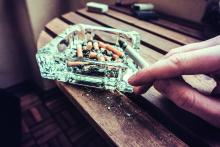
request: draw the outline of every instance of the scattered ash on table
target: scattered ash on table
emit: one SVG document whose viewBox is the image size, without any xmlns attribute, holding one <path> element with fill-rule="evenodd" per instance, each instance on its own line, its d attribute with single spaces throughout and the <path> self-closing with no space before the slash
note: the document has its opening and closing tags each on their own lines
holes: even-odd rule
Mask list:
<svg viewBox="0 0 220 147">
<path fill-rule="evenodd" d="M 133 112 L 133 111 L 123 97 L 125 97 L 124 95 L 117 93 L 112 92 L 99 89 L 84 87 L 83 88 L 84 92 L 83 96 L 84 95 L 90 99 L 90 100 L 95 101 L 98 103 L 102 104 L 107 110 L 112 112 L 116 114 L 117 115 L 122 115 L 126 118 L 132 118 L 135 112 Z"/>
<path fill-rule="evenodd" d="M 154 119 L 135 104 L 128 98 L 124 95 L 123 94 L 121 95 L 117 93 L 112 93 L 108 91 L 97 89 L 85 87 L 69 85 L 72 87 L 72 86 L 78 90 L 79 90 L 82 95 L 82 98 L 91 100 L 92 102 L 97 104 L 95 106 L 105 107 L 105 111 L 99 112 L 104 114 L 107 112 L 114 113 L 113 118 L 116 117 L 118 121 L 119 124 L 120 122 L 120 127 L 119 129 L 125 134 L 129 134 L 128 141 L 130 139 L 137 138 L 136 142 L 139 142 L 146 143 L 146 138 L 150 145 L 155 144 L 155 146 L 167 146 L 171 144 L 176 144 L 176 140 L 175 135 L 170 133 L 166 132 L 165 128 L 161 125 Z M 160 141 L 155 143 L 155 139 Z M 142 133 L 144 132 L 149 132 L 147 133 Z M 139 138 L 135 137 L 139 136 Z"/>
</svg>

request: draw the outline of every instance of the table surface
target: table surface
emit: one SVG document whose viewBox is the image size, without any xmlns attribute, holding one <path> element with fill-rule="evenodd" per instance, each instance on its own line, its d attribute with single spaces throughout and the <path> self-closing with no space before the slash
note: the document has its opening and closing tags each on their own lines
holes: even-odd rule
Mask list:
<svg viewBox="0 0 220 147">
<path fill-rule="evenodd" d="M 124 146 L 176 146 L 199 145 L 207 145 L 216 146 L 220 145 L 220 131 L 193 115 L 180 109 L 167 99 L 159 94 L 153 87 L 148 92 L 141 96 L 137 96 L 130 94 L 121 95 L 95 89 L 76 86 L 60 82 L 56 82 L 58 86 L 67 96 L 93 126 L 111 145 Z M 37 42 L 38 50 L 71 25 L 79 23 L 123 29 L 131 30 L 139 32 L 141 36 L 141 45 L 140 54 L 151 64 L 158 60 L 171 49 L 187 44 L 201 41 L 203 38 L 201 31 L 201 27 L 181 20 L 161 15 L 161 18 L 157 20 L 145 21 L 139 20 L 133 17 L 129 9 L 115 6 L 111 6 L 109 11 L 105 14 L 100 14 L 88 12 L 84 8 L 75 12 L 70 12 L 52 20 L 47 24 L 41 33 Z M 216 84 L 211 78 L 204 75 L 196 75 L 194 76 L 184 76 L 184 79 L 193 86 L 204 92 L 210 92 Z"/>
</svg>

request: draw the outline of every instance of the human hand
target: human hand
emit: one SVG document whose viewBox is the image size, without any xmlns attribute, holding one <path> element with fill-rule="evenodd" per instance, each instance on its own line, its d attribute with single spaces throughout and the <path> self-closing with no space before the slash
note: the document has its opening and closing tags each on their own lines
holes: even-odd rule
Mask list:
<svg viewBox="0 0 220 147">
<path fill-rule="evenodd" d="M 157 62 L 149 67 L 140 71 L 129 79 L 129 83 L 134 86 L 134 93 L 140 94 L 146 92 L 152 83 L 157 90 L 167 97 L 172 101 L 178 106 L 200 117 L 208 122 L 213 125 L 220 128 L 220 35 L 218 37 L 205 41 L 188 45 L 178 48 L 172 50 L 162 59 Z M 216 81 L 217 85 L 214 89 L 211 95 L 205 95 L 201 93 L 197 90 L 192 87 L 179 77 L 183 75 L 192 75 L 194 74 L 207 74 L 212 76 Z"/>
</svg>

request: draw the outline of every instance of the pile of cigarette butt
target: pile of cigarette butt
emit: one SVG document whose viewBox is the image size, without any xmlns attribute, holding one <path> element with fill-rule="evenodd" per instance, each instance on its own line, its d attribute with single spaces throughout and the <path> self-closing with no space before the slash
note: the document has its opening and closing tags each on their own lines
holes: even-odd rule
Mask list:
<svg viewBox="0 0 220 147">
<path fill-rule="evenodd" d="M 79 60 L 80 59 L 85 58 L 96 61 L 101 61 L 101 62 L 105 61 L 109 61 L 122 62 L 122 58 L 124 57 L 124 53 L 121 48 L 99 41 L 95 40 L 91 40 L 89 41 L 77 44 L 76 49 L 76 54 Z M 68 61 L 67 64 L 69 66 L 78 66 L 87 64 L 89 62 L 85 62 L 78 60 L 80 61 Z"/>
</svg>

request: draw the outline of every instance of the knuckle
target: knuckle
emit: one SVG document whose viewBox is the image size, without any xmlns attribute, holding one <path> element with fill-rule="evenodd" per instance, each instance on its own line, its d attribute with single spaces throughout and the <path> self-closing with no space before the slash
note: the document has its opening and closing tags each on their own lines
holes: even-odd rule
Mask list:
<svg viewBox="0 0 220 147">
<path fill-rule="evenodd" d="M 172 64 L 177 68 L 181 68 L 182 66 L 182 60 L 183 60 L 181 55 L 172 55 L 169 59 Z"/>
<path fill-rule="evenodd" d="M 176 105 L 184 109 L 189 109 L 193 107 L 195 103 L 195 94 L 192 92 L 184 91 L 180 91 L 182 92 L 179 92 L 177 96 Z"/>
</svg>

